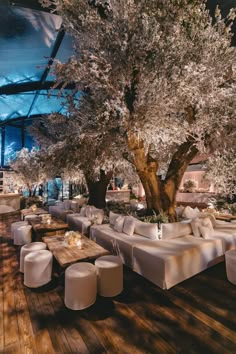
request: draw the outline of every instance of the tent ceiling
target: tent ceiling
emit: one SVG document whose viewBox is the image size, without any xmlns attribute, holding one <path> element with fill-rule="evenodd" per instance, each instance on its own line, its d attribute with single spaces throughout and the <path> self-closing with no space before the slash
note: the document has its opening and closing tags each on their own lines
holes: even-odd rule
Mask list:
<svg viewBox="0 0 236 354">
<path fill-rule="evenodd" d="M 73 50 L 72 39 L 62 30 L 62 20 L 59 16 L 49 13 L 47 9 L 43 9 L 37 0 L 20 0 L 14 1 L 4 0 L 0 0 L 0 112 L 0 126 L 9 125 L 12 121 L 29 119 L 37 117 L 37 115 L 48 114 L 55 111 L 65 112 L 63 105 L 64 97 L 58 98 L 55 89 L 49 99 L 47 95 L 49 89 L 53 86 L 54 80 L 53 71 L 51 67 L 55 59 L 64 62 L 73 54 Z M 213 14 L 216 4 L 219 4 L 225 17 L 231 7 L 236 6 L 236 0 L 208 0 L 207 3 Z M 67 89 L 74 88 L 72 86 Z"/>
<path fill-rule="evenodd" d="M 40 11 L 40 7 L 36 1 L 26 1 L 23 6 L 29 6 L 32 8 L 22 7 L 23 2 L 18 2 L 20 6 L 12 6 L 8 3 L 3 4 L 0 1 L 0 50 L 1 54 L 0 59 L 0 125 L 10 124 L 11 121 L 20 118 L 30 119 L 31 116 L 46 114 L 56 111 L 64 112 L 63 102 L 64 98 L 58 98 L 55 89 L 48 98 L 48 90 L 53 86 L 54 80 L 52 65 L 55 59 L 64 62 L 73 54 L 72 40 L 63 30 L 61 26 L 62 22 L 61 17 L 44 11 Z"/>
</svg>

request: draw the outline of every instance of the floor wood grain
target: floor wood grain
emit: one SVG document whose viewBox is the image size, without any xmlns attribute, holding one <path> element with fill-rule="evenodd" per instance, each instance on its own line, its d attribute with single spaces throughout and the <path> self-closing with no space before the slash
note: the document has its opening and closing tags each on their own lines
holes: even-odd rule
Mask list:
<svg viewBox="0 0 236 354">
<path fill-rule="evenodd" d="M 13 246 L 9 234 L 9 226 L 7 221 L 5 225 L 0 225 L 1 234 L 0 243 L 0 353 L 25 353 L 52 354 L 57 353 L 66 354 L 135 353 L 221 353 L 236 353 L 236 287 L 227 281 L 224 263 L 219 264 L 176 286 L 168 291 L 164 291 L 128 269 L 124 268 L 124 292 L 115 298 L 107 298 L 97 297 L 96 303 L 88 309 L 81 311 L 68 310 L 64 305 L 64 290 L 63 283 L 55 272 L 52 282 L 44 287 L 32 290 L 23 285 L 23 276 L 19 271 L 19 247 Z"/>
</svg>

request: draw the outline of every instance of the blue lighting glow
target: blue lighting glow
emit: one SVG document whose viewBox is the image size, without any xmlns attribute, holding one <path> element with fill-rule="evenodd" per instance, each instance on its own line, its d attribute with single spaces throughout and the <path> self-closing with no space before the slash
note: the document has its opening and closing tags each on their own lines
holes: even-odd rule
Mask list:
<svg viewBox="0 0 236 354">
<path fill-rule="evenodd" d="M 35 10 L 8 5 L 0 5 L 0 50 L 1 54 L 0 59 L 0 87 L 7 85 L 41 81 L 43 74 L 47 68 L 48 62 L 55 47 L 55 43 L 61 27 L 62 21 L 61 17 L 47 12 Z M 26 129 L 21 129 L 21 121 L 14 122 L 17 126 L 10 126 L 11 119 L 17 119 L 23 117 L 30 118 L 31 115 L 38 115 L 49 114 L 53 112 L 67 113 L 66 106 L 65 91 L 63 96 L 58 96 L 58 90 L 49 91 L 45 90 L 35 91 L 15 93 L 20 91 L 12 91 L 12 94 L 4 94 L 0 95 L 0 121 L 7 123 L 5 131 L 4 151 L 4 161 L 1 161 L 1 165 L 7 165 L 10 159 L 14 158 L 16 152 L 24 146 L 31 149 L 34 145 L 33 139 L 29 134 Z M 73 53 L 73 46 L 72 39 L 69 35 L 65 34 L 55 57 L 55 61 L 65 62 Z M 46 78 L 46 81 L 54 81 L 53 66 Z M 32 124 L 28 121 L 23 124 Z M 0 133 L 0 139 L 4 136 Z"/>
</svg>

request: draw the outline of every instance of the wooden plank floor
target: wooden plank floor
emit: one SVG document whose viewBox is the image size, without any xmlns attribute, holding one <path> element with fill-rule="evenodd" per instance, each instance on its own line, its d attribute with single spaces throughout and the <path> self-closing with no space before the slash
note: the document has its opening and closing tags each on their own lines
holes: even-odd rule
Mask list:
<svg viewBox="0 0 236 354">
<path fill-rule="evenodd" d="M 62 282 L 54 275 L 52 283 L 39 289 L 30 290 L 23 285 L 23 277 L 19 270 L 19 248 L 13 246 L 9 236 L 9 225 L 0 225 L 1 234 L 0 247 L 0 353 L 63 353 L 158 353 L 236 353 L 236 287 L 227 281 L 224 262 L 207 270 L 167 291 L 163 291 L 140 276 L 125 268 L 124 273 L 124 290 L 122 294 L 112 299 L 99 297 L 93 306 L 83 311 L 76 311 L 68 310 L 64 305 L 64 290 Z"/>
</svg>

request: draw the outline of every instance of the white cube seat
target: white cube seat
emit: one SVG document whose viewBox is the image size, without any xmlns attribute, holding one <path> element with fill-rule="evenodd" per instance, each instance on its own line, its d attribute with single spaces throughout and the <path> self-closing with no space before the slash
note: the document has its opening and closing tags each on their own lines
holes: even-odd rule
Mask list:
<svg viewBox="0 0 236 354">
<path fill-rule="evenodd" d="M 111 255 L 110 255 L 100 257 L 95 261 L 95 265 L 97 269 L 98 283 L 98 294 L 105 297 L 112 297 L 117 295 L 121 293 L 123 289 L 123 265 L 122 261 L 120 257 Z"/>
<path fill-rule="evenodd" d="M 34 252 L 40 250 L 45 250 L 46 248 L 46 244 L 43 242 L 35 242 L 27 244 L 23 246 L 22 247 L 20 253 L 20 272 L 24 273 L 24 259 L 26 255 L 32 252 Z"/>
<path fill-rule="evenodd" d="M 226 271 L 227 277 L 230 282 L 236 285 L 236 250 L 230 250 L 226 252 L 225 253 Z"/>
<path fill-rule="evenodd" d="M 96 300 L 97 290 L 97 279 L 96 270 L 95 266 L 89 263 L 85 262 L 81 262 L 72 265 L 67 268 L 65 272 L 65 306 L 70 309 L 75 310 L 82 310 L 94 304 Z"/>
<path fill-rule="evenodd" d="M 11 225 L 11 236 L 12 240 L 14 237 L 14 233 L 15 229 L 19 227 L 20 226 L 28 225 L 28 222 L 26 221 L 16 221 L 18 222 L 13 222 Z"/>
<path fill-rule="evenodd" d="M 51 281 L 52 271 L 53 256 L 51 252 L 47 250 L 41 250 L 32 252 L 25 256 L 24 261 L 24 285 L 31 288 L 36 288 L 44 285 Z"/>
<path fill-rule="evenodd" d="M 32 226 L 27 224 L 28 225 L 24 225 L 20 226 L 14 230 L 13 236 L 14 238 L 14 245 L 22 245 L 26 244 L 31 243 L 32 239 Z"/>
</svg>

